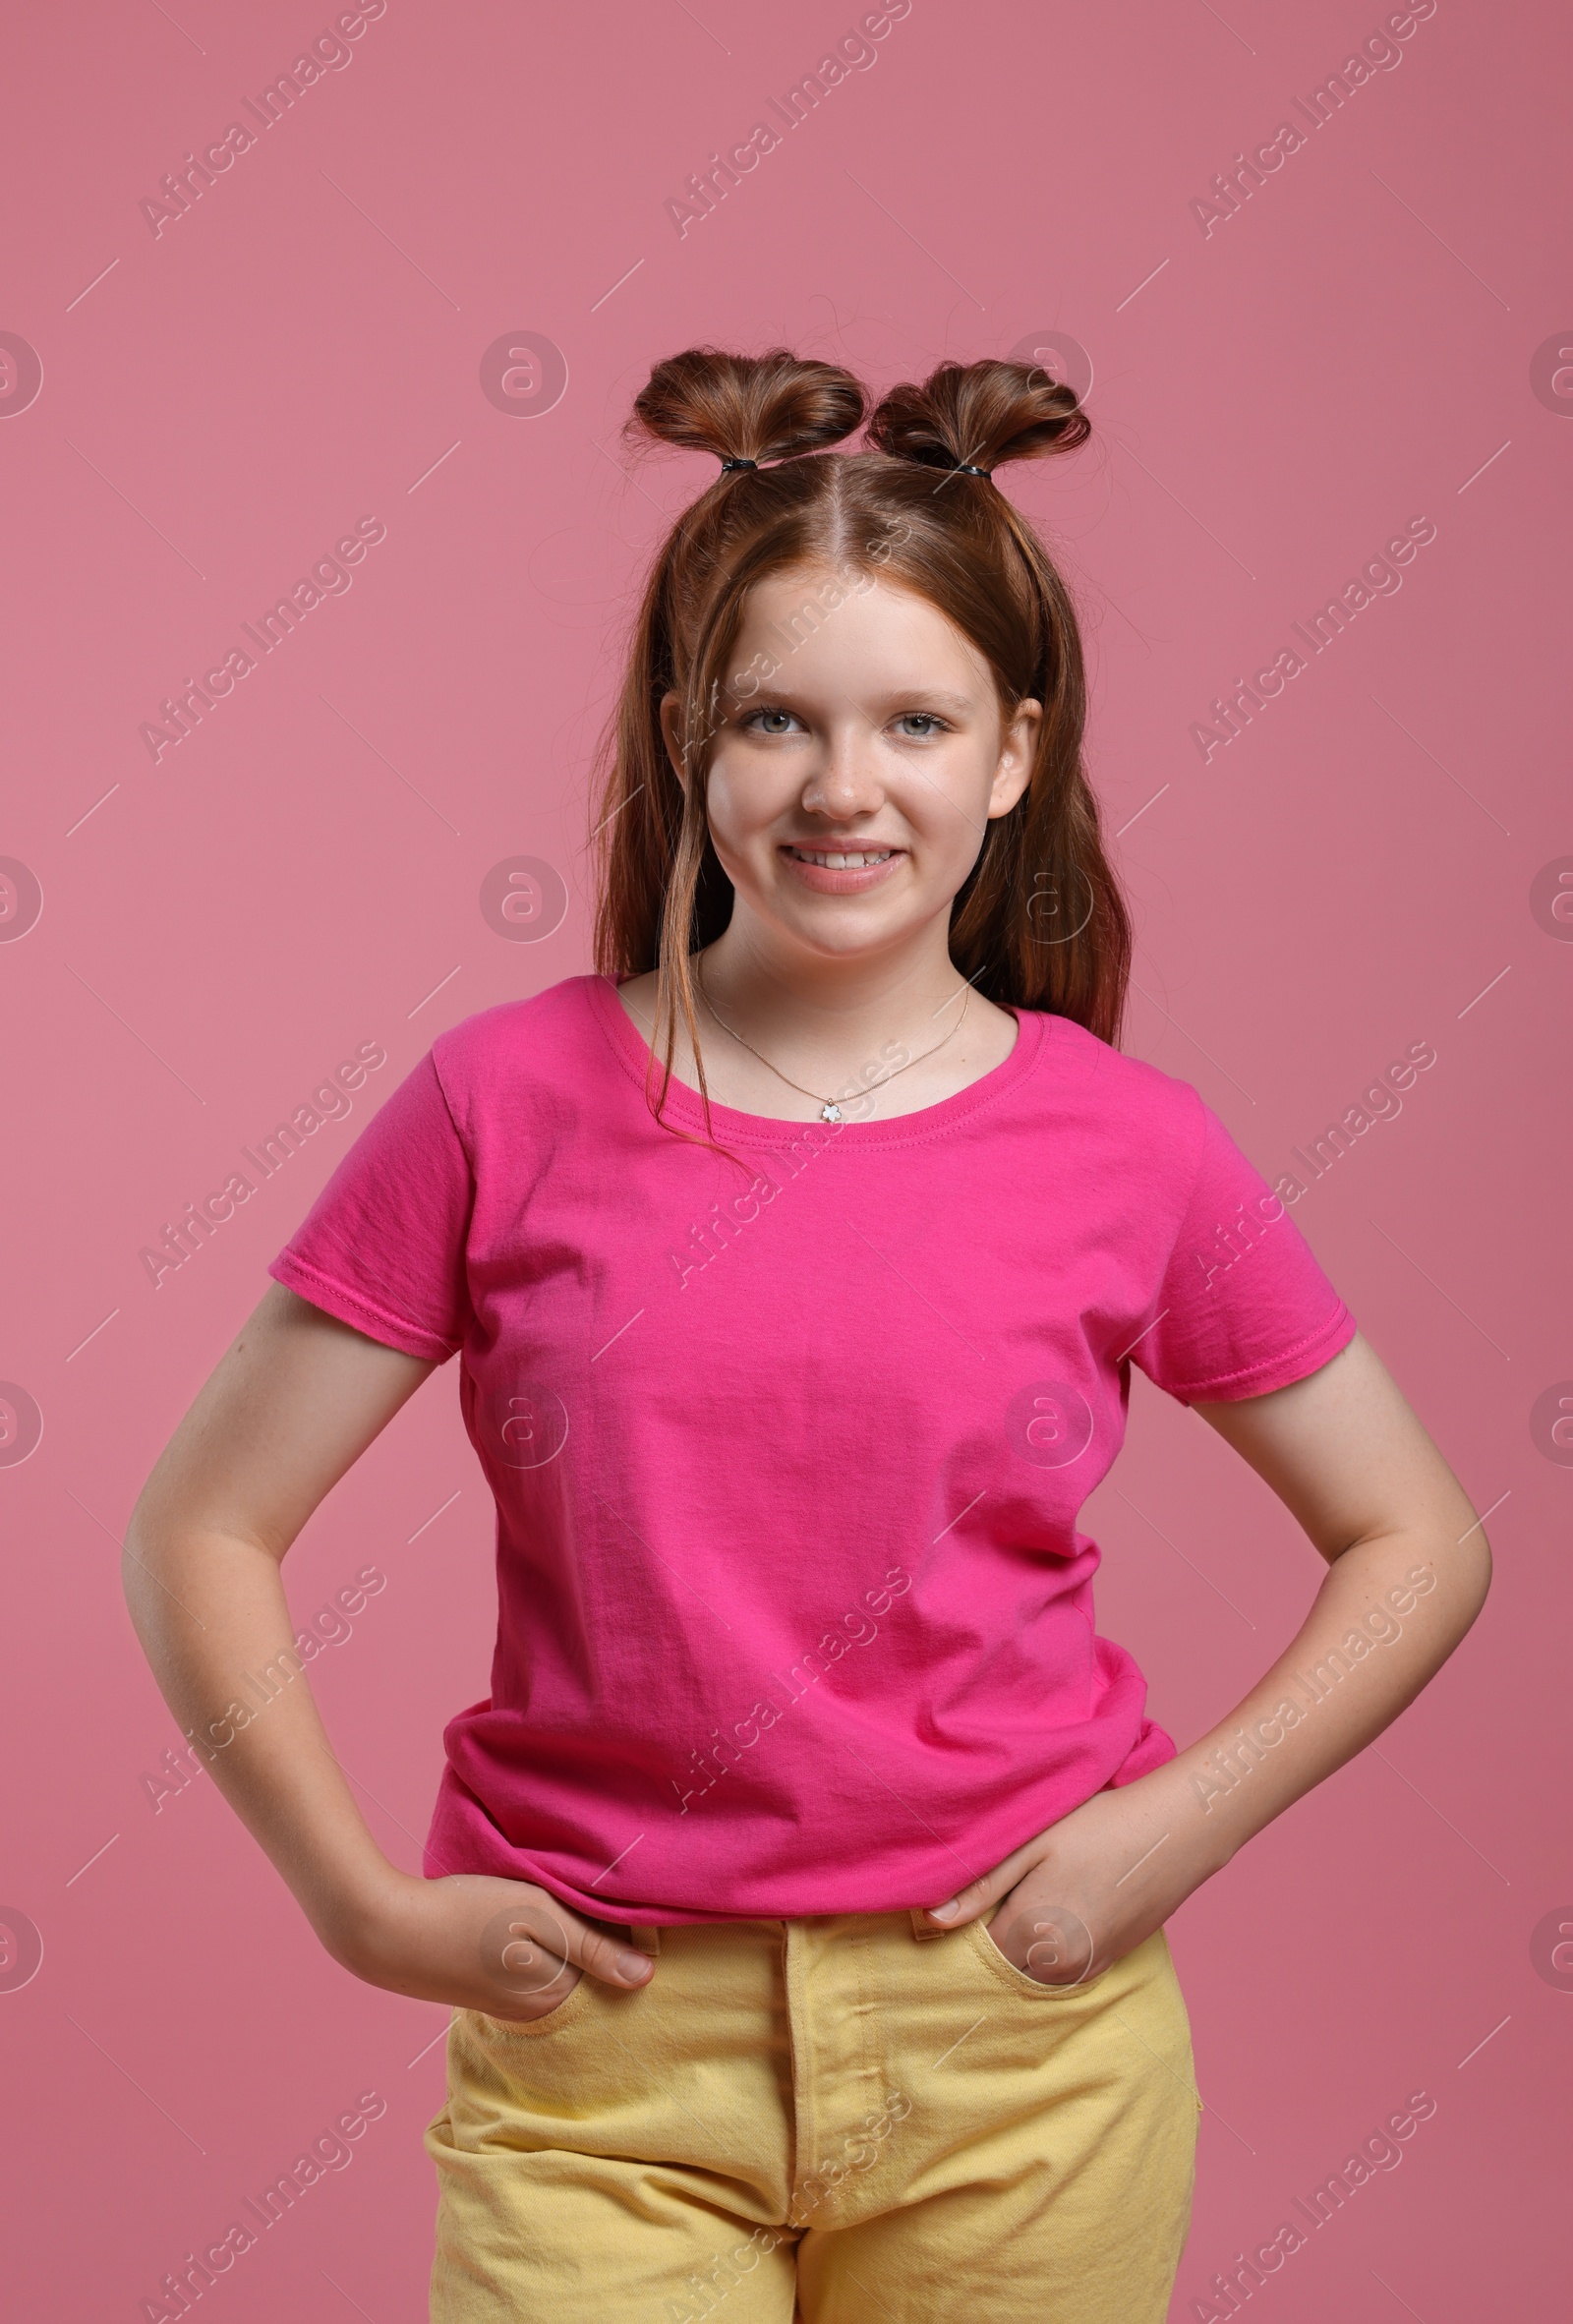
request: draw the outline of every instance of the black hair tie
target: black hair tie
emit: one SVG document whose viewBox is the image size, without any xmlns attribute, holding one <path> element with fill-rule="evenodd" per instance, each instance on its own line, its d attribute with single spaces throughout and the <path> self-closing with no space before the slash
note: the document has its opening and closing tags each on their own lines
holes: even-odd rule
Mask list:
<svg viewBox="0 0 1573 2324">
<path fill-rule="evenodd" d="M 757 469 L 759 464 L 756 460 L 744 457 L 740 458 L 730 457 L 723 460 L 721 472 L 748 469 Z"/>
<path fill-rule="evenodd" d="M 955 473 L 964 473 L 986 479 L 992 478 L 992 470 L 959 460 L 941 446 L 929 446 L 919 450 L 914 450 L 904 455 L 916 462 Z"/>
</svg>

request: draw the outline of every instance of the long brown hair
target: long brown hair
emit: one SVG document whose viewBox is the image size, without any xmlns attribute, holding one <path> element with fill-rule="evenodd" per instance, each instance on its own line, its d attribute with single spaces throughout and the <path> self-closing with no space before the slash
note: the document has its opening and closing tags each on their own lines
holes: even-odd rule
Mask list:
<svg viewBox="0 0 1573 2324">
<path fill-rule="evenodd" d="M 659 364 L 636 401 L 627 431 L 747 464 L 726 468 L 675 523 L 654 563 L 642 601 L 620 702 L 607 739 L 592 843 L 600 888 L 594 950 L 598 971 L 614 976 L 658 970 L 657 1022 L 666 1047 L 658 1119 L 670 1081 L 680 1008 L 705 1090 L 693 1003 L 691 957 L 725 930 L 733 894 L 709 838 L 706 782 L 714 732 L 758 688 L 745 671 L 725 676 L 750 588 L 777 570 L 815 565 L 884 575 L 929 600 L 990 663 L 1006 719 L 1029 697 L 1044 706 L 1030 778 L 1017 806 L 989 824 L 974 866 L 953 901 L 949 951 L 958 970 L 991 1001 L 1067 1016 L 1112 1045 L 1118 1038 L 1130 969 L 1131 920 L 1103 847 L 1098 807 L 1082 767 L 1086 676 L 1071 596 L 1033 529 L 982 470 L 1075 448 L 1091 433 L 1073 392 L 1037 370 L 1000 361 L 942 365 L 925 383 L 894 387 L 868 419 L 865 449 L 846 455 L 828 450 L 863 423 L 868 398 L 848 372 L 777 350 L 755 359 L 696 348 Z M 671 767 L 659 714 L 666 695 L 675 692 L 686 786 Z"/>
</svg>

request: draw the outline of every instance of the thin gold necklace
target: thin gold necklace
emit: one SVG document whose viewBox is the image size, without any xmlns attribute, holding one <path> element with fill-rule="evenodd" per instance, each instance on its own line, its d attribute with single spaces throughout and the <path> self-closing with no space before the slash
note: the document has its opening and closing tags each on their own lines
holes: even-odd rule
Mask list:
<svg viewBox="0 0 1573 2324">
<path fill-rule="evenodd" d="M 825 1097 L 792 1080 L 720 1017 L 704 985 L 703 973 L 695 959 L 695 979 L 707 1009 L 719 1025 L 788 1086 L 813 1099 L 820 1106 L 820 1118 L 827 1123 L 840 1123 L 845 1119 L 841 1106 L 835 1099 Z M 917 1063 L 938 1053 L 961 1029 L 971 995 L 970 984 L 963 987 L 966 997 L 957 1022 L 946 1035 L 927 1052 L 889 1073 L 877 1086 L 881 1086 Z"/>
</svg>

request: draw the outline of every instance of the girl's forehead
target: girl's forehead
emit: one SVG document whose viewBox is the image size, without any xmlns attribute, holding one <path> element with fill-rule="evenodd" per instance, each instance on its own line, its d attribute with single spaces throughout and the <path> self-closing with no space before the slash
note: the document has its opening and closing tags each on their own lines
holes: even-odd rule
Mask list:
<svg viewBox="0 0 1573 2324">
<path fill-rule="evenodd" d="M 880 572 L 825 564 L 796 564 L 763 576 L 750 587 L 741 610 L 742 627 L 786 626 L 786 642 L 797 648 L 817 638 L 854 630 L 863 640 L 922 637 L 930 650 L 942 640 L 970 660 L 976 650 L 944 610 L 920 591 Z"/>
</svg>

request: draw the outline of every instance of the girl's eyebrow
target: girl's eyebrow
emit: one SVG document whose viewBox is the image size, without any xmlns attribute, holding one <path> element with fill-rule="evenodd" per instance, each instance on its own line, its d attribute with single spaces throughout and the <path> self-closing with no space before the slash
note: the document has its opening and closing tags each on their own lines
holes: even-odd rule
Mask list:
<svg viewBox="0 0 1573 2324">
<path fill-rule="evenodd" d="M 975 708 L 974 698 L 942 689 L 920 687 L 911 689 L 896 689 L 873 698 L 874 706 L 888 713 L 896 709 L 935 708 L 964 714 Z M 760 687 L 759 692 L 743 708 L 756 708 L 765 703 L 793 707 L 804 699 L 788 684 L 773 681 Z"/>
<path fill-rule="evenodd" d="M 886 701 L 893 706 L 899 703 L 909 705 L 920 704 L 946 708 L 963 713 L 975 707 L 971 697 L 942 689 L 924 688 L 913 691 L 900 691 L 885 697 Z"/>
</svg>

